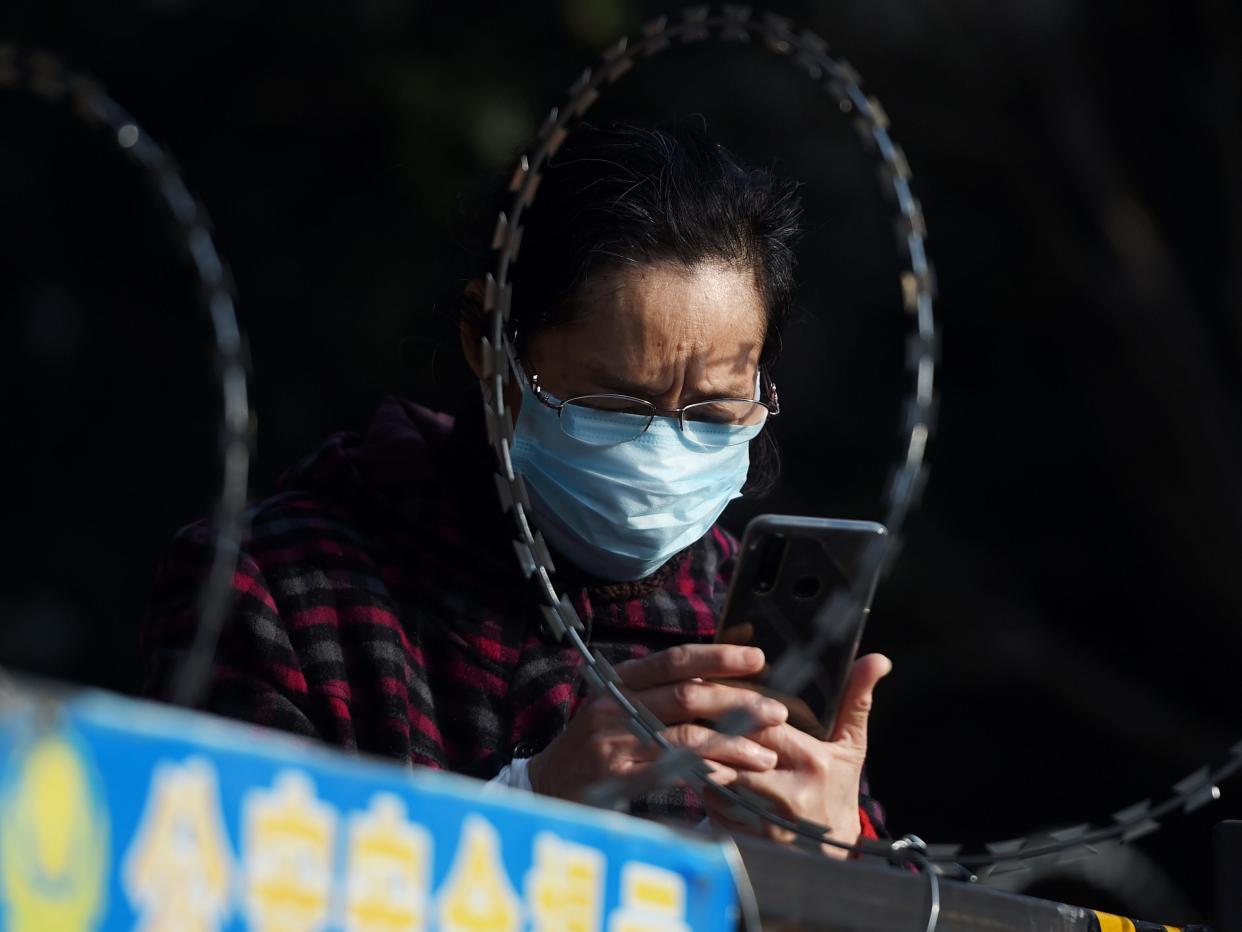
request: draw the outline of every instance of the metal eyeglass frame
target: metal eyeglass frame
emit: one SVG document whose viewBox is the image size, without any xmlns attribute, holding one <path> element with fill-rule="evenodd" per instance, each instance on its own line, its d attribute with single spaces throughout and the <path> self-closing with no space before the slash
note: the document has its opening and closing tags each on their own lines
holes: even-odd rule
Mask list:
<svg viewBox="0 0 1242 932">
<path fill-rule="evenodd" d="M 702 405 L 717 404 L 723 402 L 743 402 L 759 405 L 767 409 L 768 414 L 761 427 L 766 427 L 768 420 L 780 414 L 779 396 L 774 381 L 770 378 L 764 365 L 759 366 L 757 376 L 760 388 L 766 390 L 768 401 L 761 398 L 719 397 L 691 403 L 675 409 L 661 409 L 647 400 L 620 393 L 604 392 L 594 392 L 577 395 L 558 402 L 549 400 L 547 392 L 539 382 L 539 375 L 523 366 L 514 354 L 510 356 L 515 369 L 528 381 L 537 400 L 542 404 L 556 411 L 560 419 L 565 407 L 581 398 L 612 398 L 632 402 L 651 411 L 646 424 L 632 439 L 636 439 L 646 432 L 655 416 L 671 417 L 676 416 L 681 432 L 686 433 L 685 420 L 686 410 Z"/>
</svg>

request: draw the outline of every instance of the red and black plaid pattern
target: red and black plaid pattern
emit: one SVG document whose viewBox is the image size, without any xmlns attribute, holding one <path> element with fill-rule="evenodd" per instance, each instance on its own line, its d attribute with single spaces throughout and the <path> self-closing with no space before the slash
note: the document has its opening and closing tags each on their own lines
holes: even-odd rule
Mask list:
<svg viewBox="0 0 1242 932">
<path fill-rule="evenodd" d="M 578 654 L 547 636 L 527 580 L 522 579 L 498 505 L 477 402 L 457 421 L 399 399 L 382 403 L 365 435 L 339 434 L 282 478 L 279 493 L 252 508 L 249 532 L 234 580 L 236 604 L 215 659 L 207 708 L 213 712 L 310 736 L 338 746 L 483 778 L 492 777 L 509 759 L 537 752 L 562 730 L 584 695 Z M 614 663 L 682 642 L 712 639 L 738 543 L 724 530 L 717 528 L 645 581 L 611 585 L 578 577 L 562 559 L 557 578 L 588 630 L 590 643 Z M 210 531 L 200 522 L 179 531 L 162 566 L 142 635 L 147 693 L 162 697 L 192 634 L 194 599 L 211 557 Z M 663 817 L 699 818 L 702 808 L 689 790 L 665 791 L 636 802 L 634 811 Z M 864 825 L 882 826 L 880 807 L 863 795 Z"/>
</svg>

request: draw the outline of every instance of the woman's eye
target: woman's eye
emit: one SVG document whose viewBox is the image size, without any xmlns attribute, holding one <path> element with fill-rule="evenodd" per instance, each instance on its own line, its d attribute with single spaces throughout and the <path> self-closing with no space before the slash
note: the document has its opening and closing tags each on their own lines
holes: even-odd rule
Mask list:
<svg viewBox="0 0 1242 932">
<path fill-rule="evenodd" d="M 579 407 L 602 411 L 641 415 L 651 415 L 652 409 L 639 400 L 627 397 L 601 394 L 595 395 L 578 396 L 572 399 L 569 404 L 574 407 Z"/>
<path fill-rule="evenodd" d="M 685 420 L 710 423 L 746 426 L 762 424 L 767 418 L 768 410 L 762 403 L 739 399 L 730 399 L 713 402 L 705 402 L 692 405 L 685 409 Z"/>
<path fill-rule="evenodd" d="M 687 420 L 715 423 L 731 423 L 735 421 L 737 414 L 726 404 L 705 404 L 703 405 L 695 405 L 686 411 Z"/>
</svg>

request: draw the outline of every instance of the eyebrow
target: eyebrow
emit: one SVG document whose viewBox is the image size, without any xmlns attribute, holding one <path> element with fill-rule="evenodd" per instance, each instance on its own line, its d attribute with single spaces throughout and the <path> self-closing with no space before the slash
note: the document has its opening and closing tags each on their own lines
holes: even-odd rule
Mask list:
<svg viewBox="0 0 1242 932">
<path fill-rule="evenodd" d="M 649 386 L 627 380 L 607 371 L 603 368 L 586 364 L 586 377 L 596 385 L 608 386 L 610 390 L 621 394 L 632 395 L 645 399 L 658 395 L 660 391 Z M 703 393 L 692 393 L 690 402 L 720 398 L 748 397 L 749 393 L 733 394 L 717 392 L 711 394 Z"/>
<path fill-rule="evenodd" d="M 610 390 L 614 390 L 624 394 L 631 394 L 640 396 L 659 394 L 658 390 L 654 390 L 651 386 L 629 381 L 610 372 L 605 369 L 606 368 L 587 365 L 585 374 L 592 383 L 599 386 L 607 386 Z"/>
</svg>

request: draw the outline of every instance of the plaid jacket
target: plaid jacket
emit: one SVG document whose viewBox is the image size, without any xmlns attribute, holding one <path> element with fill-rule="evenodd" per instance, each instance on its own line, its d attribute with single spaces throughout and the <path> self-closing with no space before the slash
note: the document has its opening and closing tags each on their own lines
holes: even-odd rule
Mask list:
<svg viewBox="0 0 1242 932">
<path fill-rule="evenodd" d="M 531 756 L 559 734 L 584 696 L 577 653 L 546 636 L 529 582 L 521 576 L 497 500 L 477 398 L 457 420 L 396 398 L 382 403 L 364 436 L 340 433 L 280 479 L 279 492 L 250 509 L 250 526 L 233 584 L 237 600 L 214 662 L 207 708 L 216 713 L 311 736 L 343 748 L 374 753 L 420 765 L 489 779 L 514 757 Z M 635 583 L 605 584 L 578 576 L 560 559 L 555 580 L 571 599 L 595 646 L 614 663 L 679 643 L 712 639 L 738 542 L 718 527 L 650 577 Z M 178 532 L 161 567 L 142 634 L 146 693 L 163 698 L 192 632 L 194 599 L 212 554 L 210 531 L 200 522 Z M 668 789 L 634 802 L 633 811 L 651 816 L 698 819 L 703 810 L 691 791 Z M 862 800 L 864 832 L 883 823 L 880 808 L 865 795 Z"/>
</svg>

